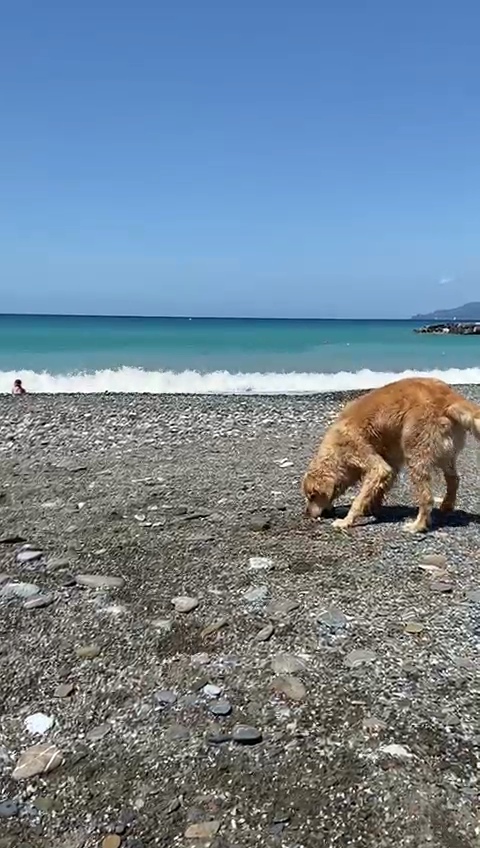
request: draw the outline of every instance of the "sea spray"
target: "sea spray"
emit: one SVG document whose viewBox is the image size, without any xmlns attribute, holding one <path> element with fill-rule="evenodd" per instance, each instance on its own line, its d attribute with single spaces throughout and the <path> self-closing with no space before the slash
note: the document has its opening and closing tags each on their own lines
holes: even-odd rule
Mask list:
<svg viewBox="0 0 480 848">
<path fill-rule="evenodd" d="M 77 372 L 62 374 L 28 371 L 0 371 L 0 392 L 9 393 L 15 377 L 21 378 L 28 393 L 62 394 L 121 393 L 230 395 L 312 394 L 339 391 L 363 390 L 377 387 L 406 376 L 427 376 L 439 378 L 451 384 L 480 384 L 480 368 L 452 368 L 443 370 L 388 372 L 365 369 L 357 371 L 340 371 L 336 373 L 306 372 L 232 373 L 228 371 L 199 372 L 192 370 L 179 371 L 161 370 L 157 371 L 125 366 L 115 369 L 106 369 L 89 372 Z"/>
</svg>

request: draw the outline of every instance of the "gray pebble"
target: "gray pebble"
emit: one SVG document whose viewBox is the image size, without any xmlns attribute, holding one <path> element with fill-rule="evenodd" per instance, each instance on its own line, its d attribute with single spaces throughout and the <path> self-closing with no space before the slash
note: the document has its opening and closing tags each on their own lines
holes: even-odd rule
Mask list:
<svg viewBox="0 0 480 848">
<path fill-rule="evenodd" d="M 87 741 L 98 741 L 104 738 L 112 729 L 112 725 L 108 723 L 104 723 L 100 725 L 93 728 L 87 732 L 86 737 Z"/>
<path fill-rule="evenodd" d="M 249 560 L 249 571 L 270 571 L 274 568 L 274 564 L 272 558 L 260 557 L 251 557 Z"/>
<path fill-rule="evenodd" d="M 65 698 L 70 696 L 73 692 L 75 688 L 73 683 L 64 683 L 66 684 L 61 684 L 55 689 L 54 693 L 54 697 L 61 698 Z"/>
<path fill-rule="evenodd" d="M 347 625 L 347 618 L 340 609 L 331 606 L 330 608 L 321 613 L 319 617 L 319 622 L 322 627 L 334 632 L 344 629 Z"/>
<path fill-rule="evenodd" d="M 47 566 L 48 570 L 53 571 L 57 571 L 62 569 L 66 569 L 70 567 L 70 560 L 66 558 L 60 558 L 52 558 L 47 561 Z"/>
<path fill-rule="evenodd" d="M 38 594 L 40 591 L 39 587 L 35 584 L 19 582 L 11 582 L 4 585 L 0 591 L 0 598 L 8 599 L 15 597 L 26 599 Z"/>
<path fill-rule="evenodd" d="M 176 611 L 182 613 L 187 613 L 194 610 L 198 606 L 199 602 L 198 598 L 194 597 L 186 596 L 180 596 L 173 599 L 172 603 Z"/>
<path fill-rule="evenodd" d="M 268 623 L 257 633 L 255 637 L 255 641 L 262 642 L 268 641 L 274 633 L 274 628 L 272 624 Z"/>
<path fill-rule="evenodd" d="M 52 604 L 54 600 L 54 596 L 51 594 L 40 594 L 29 599 L 25 601 L 24 606 L 25 609 L 30 610 L 48 607 Z"/>
<path fill-rule="evenodd" d="M 166 732 L 166 736 L 169 741 L 185 741 L 189 739 L 190 733 L 189 729 L 182 725 L 178 724 L 174 724 L 167 728 Z"/>
<path fill-rule="evenodd" d="M 244 600 L 248 603 L 260 603 L 264 601 L 268 595 L 268 588 L 266 585 L 262 585 L 249 589 L 244 595 Z"/>
<path fill-rule="evenodd" d="M 121 588 L 126 584 L 122 577 L 111 576 L 98 574 L 79 574 L 75 576 L 75 581 L 77 585 L 88 588 L 101 589 Z"/>
<path fill-rule="evenodd" d="M 453 591 L 453 585 L 451 582 L 443 581 L 432 581 L 430 584 L 430 588 L 433 592 L 440 593 L 449 593 Z"/>
<path fill-rule="evenodd" d="M 170 619 L 158 618 L 151 621 L 152 626 L 159 632 L 167 633 L 171 631 L 173 626 L 173 621 Z"/>
<path fill-rule="evenodd" d="M 432 565 L 438 568 L 444 568 L 448 565 L 447 558 L 442 554 L 431 553 L 421 554 L 420 562 L 427 565 Z"/>
<path fill-rule="evenodd" d="M 0 818 L 9 818 L 17 816 L 19 812 L 20 807 L 18 802 L 13 800 L 8 800 L 0 802 Z"/>
<path fill-rule="evenodd" d="M 280 695 L 284 695 L 288 699 L 295 701 L 302 701 L 306 696 L 306 689 L 302 682 L 297 678 L 291 675 L 279 675 L 273 680 L 272 685 L 275 692 Z"/>
<path fill-rule="evenodd" d="M 295 655 L 287 653 L 280 653 L 273 657 L 271 663 L 273 672 L 278 675 L 289 674 L 294 674 L 305 670 L 305 662 Z"/>
<path fill-rule="evenodd" d="M 300 604 L 296 601 L 289 599 L 280 599 L 271 602 L 265 611 L 267 615 L 274 620 L 280 620 L 295 610 L 299 608 Z"/>
<path fill-rule="evenodd" d="M 383 720 L 374 716 L 368 716 L 363 719 L 362 727 L 367 731 L 372 733 L 376 733 L 386 729 L 387 725 Z"/>
<path fill-rule="evenodd" d="M 245 725 L 237 725 L 234 729 L 232 737 L 235 742 L 246 745 L 257 744 L 262 741 L 262 733 L 257 729 L 253 727 Z"/>
<path fill-rule="evenodd" d="M 227 716 L 232 712 L 232 707 L 230 703 L 226 700 L 217 700 L 209 703 L 208 708 L 211 713 L 216 716 Z"/>
<path fill-rule="evenodd" d="M 75 649 L 76 656 L 80 659 L 93 659 L 99 656 L 101 651 L 100 646 L 93 644 L 89 645 L 81 646 Z"/>
<path fill-rule="evenodd" d="M 214 684 L 207 683 L 203 688 L 204 694 L 211 698 L 215 698 L 220 695 L 222 691 L 221 687 Z"/>
<path fill-rule="evenodd" d="M 345 657 L 344 664 L 348 667 L 353 669 L 361 666 L 367 663 L 371 663 L 377 659 L 376 654 L 370 650 L 354 649 Z"/>
<path fill-rule="evenodd" d="M 466 670 L 471 671 L 475 670 L 477 667 L 475 663 L 470 659 L 466 657 L 457 656 L 453 658 L 453 662 L 457 668 Z"/>
<path fill-rule="evenodd" d="M 154 693 L 154 698 L 157 703 L 162 706 L 173 706 L 177 701 L 177 695 L 173 691 L 169 690 L 160 690 Z"/>
<path fill-rule="evenodd" d="M 37 561 L 43 556 L 42 552 L 38 550 L 26 549 L 18 552 L 16 556 L 17 562 L 24 564 Z"/>
<path fill-rule="evenodd" d="M 467 599 L 472 602 L 475 603 L 480 603 L 480 590 L 476 589 L 478 590 L 472 590 L 467 592 Z"/>
<path fill-rule="evenodd" d="M 255 532 L 261 532 L 270 529 L 272 524 L 272 520 L 271 516 L 258 514 L 251 519 L 249 529 Z"/>
</svg>

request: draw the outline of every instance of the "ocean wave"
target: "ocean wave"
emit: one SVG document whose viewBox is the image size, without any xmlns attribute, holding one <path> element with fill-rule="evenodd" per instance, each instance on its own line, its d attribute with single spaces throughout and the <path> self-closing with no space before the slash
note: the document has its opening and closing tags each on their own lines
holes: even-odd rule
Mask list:
<svg viewBox="0 0 480 848">
<path fill-rule="evenodd" d="M 390 372 L 365 369 L 354 372 L 344 371 L 334 373 L 296 372 L 276 373 L 233 373 L 226 371 L 203 373 L 192 370 L 179 372 L 169 371 L 152 371 L 131 367 L 66 374 L 52 374 L 48 372 L 20 371 L 16 372 L 0 371 L 0 392 L 9 392 L 15 378 L 20 377 L 29 393 L 66 394 L 79 393 L 126 393 L 227 395 L 232 394 L 303 394 L 375 388 L 391 381 L 409 376 L 425 376 L 436 377 L 452 384 L 480 384 L 480 368 L 452 368 L 444 370 Z"/>
</svg>

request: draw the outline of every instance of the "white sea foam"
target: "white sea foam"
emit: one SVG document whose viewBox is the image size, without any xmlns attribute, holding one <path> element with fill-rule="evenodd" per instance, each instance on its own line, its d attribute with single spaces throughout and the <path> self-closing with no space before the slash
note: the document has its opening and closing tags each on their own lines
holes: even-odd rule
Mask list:
<svg viewBox="0 0 480 848">
<path fill-rule="evenodd" d="M 9 392 L 15 378 L 20 377 L 29 393 L 104 393 L 202 394 L 302 394 L 374 388 L 401 377 L 412 376 L 430 376 L 440 378 L 451 384 L 480 384 L 480 368 L 475 368 L 422 371 L 384 372 L 365 369 L 355 372 L 342 371 L 335 373 L 296 372 L 278 373 L 232 373 L 225 371 L 202 373 L 195 371 L 150 371 L 132 367 L 122 367 L 114 370 L 99 370 L 91 373 L 51 374 L 47 372 L 22 371 L 16 372 L 0 372 L 0 391 Z"/>
</svg>

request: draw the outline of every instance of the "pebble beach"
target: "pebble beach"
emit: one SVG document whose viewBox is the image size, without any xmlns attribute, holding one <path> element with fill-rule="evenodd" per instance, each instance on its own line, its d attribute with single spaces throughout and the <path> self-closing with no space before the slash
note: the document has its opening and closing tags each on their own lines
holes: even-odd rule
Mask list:
<svg viewBox="0 0 480 848">
<path fill-rule="evenodd" d="M 413 537 L 401 528 L 414 511 L 407 482 L 402 476 L 377 520 L 370 517 L 346 534 L 333 530 L 329 518 L 315 523 L 304 518 L 299 482 L 318 440 L 348 395 L 256 397 L 112 395 L 42 395 L 0 400 L 0 848 L 141 848 L 210 845 L 214 848 L 355 846 L 479 848 L 478 787 L 480 744 L 480 446 L 470 439 L 460 461 L 461 485 L 457 512 L 426 535 Z M 480 403 L 480 387 L 460 388 L 460 392 Z"/>
</svg>

